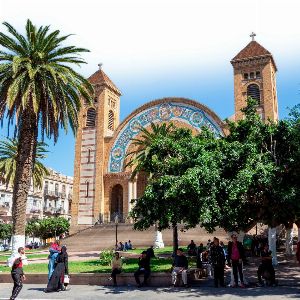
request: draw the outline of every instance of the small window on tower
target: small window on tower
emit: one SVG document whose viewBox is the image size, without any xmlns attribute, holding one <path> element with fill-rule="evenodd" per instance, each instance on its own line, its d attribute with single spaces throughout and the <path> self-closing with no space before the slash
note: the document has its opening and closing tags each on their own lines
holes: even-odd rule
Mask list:
<svg viewBox="0 0 300 300">
<path fill-rule="evenodd" d="M 248 73 L 244 73 L 244 80 L 248 80 L 248 76 L 249 77 Z"/>
<path fill-rule="evenodd" d="M 114 114 L 112 110 L 109 111 L 108 120 L 108 129 L 112 131 L 114 130 Z"/>
<path fill-rule="evenodd" d="M 250 72 L 250 79 L 254 79 L 254 72 Z"/>
<path fill-rule="evenodd" d="M 93 108 L 89 108 L 87 112 L 86 127 L 94 127 L 95 125 L 96 114 L 96 110 Z"/>
<path fill-rule="evenodd" d="M 256 100 L 257 100 L 258 105 L 260 105 L 260 93 L 259 86 L 256 84 L 250 84 L 247 88 L 247 97 L 250 97 Z"/>
<path fill-rule="evenodd" d="M 257 71 L 256 74 L 256 78 L 261 78 L 261 75 L 260 71 Z"/>
<path fill-rule="evenodd" d="M 98 101 L 98 97 L 96 97 L 98 96 L 94 97 L 94 103 L 97 103 Z"/>
</svg>

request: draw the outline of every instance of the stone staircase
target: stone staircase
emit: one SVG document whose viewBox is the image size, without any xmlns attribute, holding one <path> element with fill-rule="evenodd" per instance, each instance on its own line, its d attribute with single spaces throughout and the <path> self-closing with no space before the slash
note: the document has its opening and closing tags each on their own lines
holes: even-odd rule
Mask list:
<svg viewBox="0 0 300 300">
<path fill-rule="evenodd" d="M 63 243 L 67 245 L 69 251 L 85 252 L 86 251 L 98 251 L 101 249 L 112 249 L 115 244 L 115 239 L 116 229 L 115 224 L 102 224 L 84 229 L 77 233 L 64 239 Z M 148 230 L 142 231 L 133 230 L 132 224 L 118 224 L 118 240 L 123 242 L 131 240 L 134 247 L 148 247 L 153 245 L 155 236 L 155 228 L 153 227 L 149 228 Z M 178 231 L 180 246 L 187 246 L 192 238 L 198 246 L 201 242 L 206 245 L 208 239 L 212 239 L 215 235 L 225 242 L 228 240 L 228 236 L 223 229 L 217 229 L 214 233 L 210 234 L 200 227 L 197 227 L 184 232 Z M 162 232 L 163 240 L 166 246 L 172 246 L 172 229 L 167 229 Z"/>
</svg>

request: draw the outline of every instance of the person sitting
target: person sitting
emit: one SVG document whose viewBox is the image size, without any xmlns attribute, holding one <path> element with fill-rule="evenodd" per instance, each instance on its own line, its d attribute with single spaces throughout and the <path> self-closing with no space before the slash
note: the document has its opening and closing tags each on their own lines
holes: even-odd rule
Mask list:
<svg viewBox="0 0 300 300">
<path fill-rule="evenodd" d="M 188 262 L 187 257 L 184 255 L 183 250 L 184 249 L 180 248 L 176 251 L 176 254 L 174 258 L 172 274 L 172 283 L 174 286 L 176 285 L 177 277 L 178 274 L 181 274 L 183 283 L 186 288 L 187 286 L 187 280 Z"/>
<path fill-rule="evenodd" d="M 124 251 L 128 251 L 129 250 L 128 243 L 129 242 L 125 242 L 124 247 Z"/>
<path fill-rule="evenodd" d="M 269 274 L 268 278 L 266 278 L 270 283 L 273 286 L 275 286 L 276 282 L 275 281 L 275 272 L 274 268 L 272 264 L 272 251 L 269 250 L 269 247 L 266 243 L 261 252 L 261 263 L 258 268 L 257 274 L 258 276 L 259 286 L 263 286 L 262 276 L 263 276 L 267 273 Z"/>
<path fill-rule="evenodd" d="M 124 249 L 124 244 L 121 242 L 119 242 L 116 250 L 119 251 L 123 251 Z"/>
<path fill-rule="evenodd" d="M 147 256 L 151 259 L 151 258 L 155 258 L 154 249 L 153 250 L 154 246 L 150 246 L 146 251 L 147 252 Z"/>
<path fill-rule="evenodd" d="M 191 242 L 187 247 L 188 251 L 188 255 L 191 256 L 196 256 L 197 254 L 197 247 L 193 240 L 191 240 Z"/>
<path fill-rule="evenodd" d="M 149 277 L 151 272 L 150 265 L 150 259 L 147 255 L 147 251 L 143 251 L 140 256 L 138 262 L 138 268 L 136 272 L 134 274 L 135 279 L 138 286 L 139 287 L 143 287 L 141 286 L 147 285 L 147 280 Z M 142 284 L 140 281 L 139 276 L 143 274 L 144 276 L 144 280 Z"/>
<path fill-rule="evenodd" d="M 131 240 L 129 240 L 128 243 L 128 250 L 133 250 L 134 249 L 132 245 Z"/>
<path fill-rule="evenodd" d="M 116 275 L 121 273 L 122 271 L 122 260 L 118 252 L 115 252 L 115 257 L 112 259 L 111 264 L 112 271 L 111 275 L 110 280 L 113 279 L 113 285 L 116 286 L 117 286 Z"/>
</svg>

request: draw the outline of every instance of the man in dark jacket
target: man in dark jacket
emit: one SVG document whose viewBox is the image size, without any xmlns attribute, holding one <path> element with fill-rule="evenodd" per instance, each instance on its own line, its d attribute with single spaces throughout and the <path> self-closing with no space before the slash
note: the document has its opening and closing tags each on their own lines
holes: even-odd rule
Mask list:
<svg viewBox="0 0 300 300">
<path fill-rule="evenodd" d="M 261 253 L 261 264 L 260 264 L 257 272 L 258 276 L 259 286 L 263 286 L 262 276 L 265 272 L 269 274 L 269 278 L 270 284 L 274 286 L 276 285 L 275 278 L 275 272 L 274 268 L 272 264 L 272 251 L 269 250 L 269 248 L 268 244 L 265 244 L 263 249 Z"/>
<path fill-rule="evenodd" d="M 187 287 L 187 278 L 188 262 L 187 257 L 183 254 L 183 250 L 184 249 L 180 248 L 176 251 L 176 254 L 174 258 L 172 276 L 172 282 L 174 286 L 176 283 L 178 273 L 182 275 L 182 280 L 184 284 L 185 287 Z"/>
<path fill-rule="evenodd" d="M 223 249 L 219 244 L 219 239 L 215 237 L 213 241 L 213 245 L 210 249 L 210 257 L 212 265 L 214 269 L 214 281 L 215 287 L 218 287 L 219 282 L 221 287 L 225 287 L 224 283 L 224 273 L 225 261 L 225 257 Z"/>
<path fill-rule="evenodd" d="M 26 280 L 23 270 L 23 266 L 22 257 L 23 256 L 25 255 L 25 251 L 23 247 L 19 247 L 21 248 L 18 248 L 18 255 L 17 257 L 14 261 L 12 267 L 11 274 L 14 284 L 12 292 L 12 297 L 11 295 L 10 300 L 12 300 L 16 299 L 21 290 L 23 286 L 23 280 Z"/>
<path fill-rule="evenodd" d="M 138 265 L 139 265 L 138 269 L 134 274 L 135 279 L 138 286 L 138 287 L 142 287 L 143 285 L 147 285 L 147 279 L 149 278 L 150 274 L 150 257 L 148 256 L 146 251 L 144 251 L 140 254 L 142 255 L 139 257 Z M 143 283 L 141 283 L 139 277 L 142 274 L 144 274 L 144 279 Z"/>
<path fill-rule="evenodd" d="M 233 286 L 233 287 L 237 287 L 238 285 L 238 273 L 240 278 L 241 283 L 241 287 L 245 287 L 244 283 L 243 272 L 243 264 L 246 260 L 244 248 L 242 243 L 237 240 L 237 233 L 232 233 L 231 237 L 232 239 L 233 240 L 228 243 L 228 261 L 231 265 L 233 273 L 234 281 L 235 282 Z"/>
</svg>

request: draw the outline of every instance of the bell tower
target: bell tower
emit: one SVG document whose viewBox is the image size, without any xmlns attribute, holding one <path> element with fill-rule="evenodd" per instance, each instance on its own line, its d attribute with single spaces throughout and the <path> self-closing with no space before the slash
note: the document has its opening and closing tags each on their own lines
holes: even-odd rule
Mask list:
<svg viewBox="0 0 300 300">
<path fill-rule="evenodd" d="M 258 43 L 255 39 L 255 32 L 250 35 L 252 39 L 249 44 L 238 53 L 231 61 L 234 71 L 234 92 L 235 114 L 235 121 L 237 121 L 244 118 L 242 111 L 240 110 L 246 106 L 246 99 L 250 96 L 258 101 L 257 112 L 266 123 L 268 120 L 277 121 L 278 119 L 278 105 L 276 83 L 276 74 L 277 68 L 275 62 L 271 53 Z"/>
<path fill-rule="evenodd" d="M 72 226 L 83 225 L 92 225 L 100 219 L 104 209 L 104 187 L 103 182 L 104 164 L 105 140 L 112 137 L 120 122 L 120 100 L 121 92 L 102 69 L 102 64 L 99 64 L 99 69 L 92 75 L 88 79 L 94 88 L 95 94 L 93 106 L 83 102 L 79 117 L 79 127 L 77 132 L 75 149 L 74 178 L 73 196 L 71 209 L 72 211 Z"/>
</svg>

